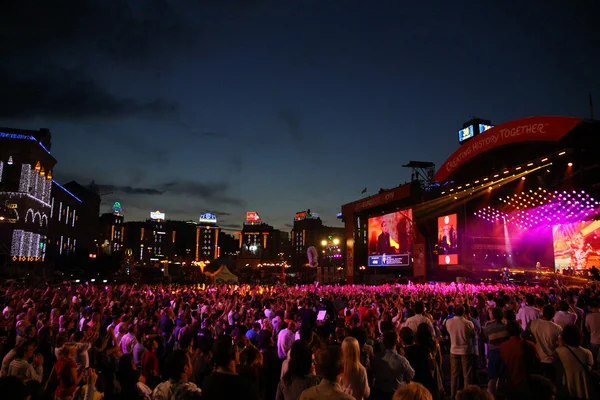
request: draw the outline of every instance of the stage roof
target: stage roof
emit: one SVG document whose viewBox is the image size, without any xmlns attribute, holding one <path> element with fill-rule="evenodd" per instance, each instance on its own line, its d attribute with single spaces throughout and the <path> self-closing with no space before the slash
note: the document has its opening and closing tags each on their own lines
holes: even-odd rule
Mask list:
<svg viewBox="0 0 600 400">
<path fill-rule="evenodd" d="M 550 116 L 541 116 L 520 119 L 507 122 L 490 129 L 468 141 L 455 151 L 445 162 L 437 172 L 434 178 L 437 182 L 461 181 L 470 179 L 472 174 L 481 174 L 501 169 L 528 161 L 564 147 L 585 143 L 580 140 L 571 140 L 573 135 L 584 136 L 586 140 L 591 139 L 600 140 L 600 135 L 587 135 L 598 128 L 598 124 L 590 121 L 585 121 L 581 118 Z"/>
</svg>

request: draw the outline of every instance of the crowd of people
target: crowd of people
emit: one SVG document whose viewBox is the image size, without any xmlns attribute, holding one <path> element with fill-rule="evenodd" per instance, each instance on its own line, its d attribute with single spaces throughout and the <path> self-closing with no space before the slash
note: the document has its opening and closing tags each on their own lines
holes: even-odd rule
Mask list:
<svg viewBox="0 0 600 400">
<path fill-rule="evenodd" d="M 195 398 L 263 400 L 364 399 L 382 400 L 491 399 L 600 399 L 597 374 L 600 349 L 600 286 L 539 288 L 508 285 L 435 284 L 419 285 L 346 286 L 154 285 L 110 285 L 66 284 L 55 287 L 0 286 L 0 357 L 0 398 L 73 400 L 126 399 L 170 400 Z"/>
</svg>

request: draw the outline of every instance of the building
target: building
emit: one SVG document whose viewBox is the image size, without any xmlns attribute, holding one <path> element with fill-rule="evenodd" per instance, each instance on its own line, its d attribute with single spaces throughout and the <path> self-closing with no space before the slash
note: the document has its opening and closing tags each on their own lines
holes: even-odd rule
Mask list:
<svg viewBox="0 0 600 400">
<path fill-rule="evenodd" d="M 43 129 L 36 131 L 0 128 L 0 203 L 2 207 L 0 215 L 0 254 L 6 263 L 29 264 L 43 262 L 46 257 L 46 242 L 48 237 L 51 206 L 52 172 L 57 161 L 50 153 L 51 143 L 51 135 L 49 130 Z"/>
<path fill-rule="evenodd" d="M 217 224 L 217 216 L 208 212 L 200 215 L 196 229 L 196 234 L 194 244 L 195 254 L 194 261 L 210 261 L 220 257 L 220 251 L 219 242 L 221 230 Z"/>
<path fill-rule="evenodd" d="M 116 202 L 117 207 L 113 206 L 113 213 L 103 213 L 99 219 L 99 236 L 96 243 L 98 252 L 105 255 L 118 254 L 122 253 L 125 233 L 124 217 L 121 213 L 120 203 Z"/>
<path fill-rule="evenodd" d="M 289 251 L 289 237 L 286 233 L 276 229 L 262 221 L 257 212 L 247 212 L 242 231 L 237 233 L 239 236 L 239 255 L 237 261 L 238 267 L 245 267 L 258 268 L 258 265 L 267 263 L 272 264 L 287 262 L 286 257 L 286 252 Z"/>
<path fill-rule="evenodd" d="M 150 213 L 150 218 L 145 221 L 132 221 L 124 223 L 124 246 L 127 253 L 131 252 L 134 264 L 146 266 L 158 266 L 162 263 L 174 260 L 174 244 L 177 233 L 169 229 L 169 225 L 165 219 L 165 213 L 157 211 Z"/>
<path fill-rule="evenodd" d="M 292 252 L 291 261 L 292 266 L 296 269 L 303 267 L 308 266 L 308 260 L 307 249 L 314 246 L 319 254 L 319 264 L 322 266 L 344 266 L 345 251 L 344 228 L 329 227 L 324 225 L 318 214 L 308 210 L 296 213 L 291 234 L 291 248 Z"/>
<path fill-rule="evenodd" d="M 208 213 L 202 215 L 197 223 L 193 221 L 181 221 L 167 220 L 165 213 L 158 211 L 150 213 L 150 218 L 145 221 L 132 221 L 123 223 L 123 245 L 127 253 L 131 253 L 135 264 L 146 266 L 157 266 L 163 264 L 174 264 L 189 265 L 193 262 L 210 261 L 218 257 L 219 248 L 218 243 L 220 229 L 215 216 Z"/>
<path fill-rule="evenodd" d="M 81 263 L 85 262 L 88 254 L 82 251 L 82 244 L 80 230 L 81 221 L 79 215 L 84 206 L 81 199 L 76 196 L 57 182 L 53 181 L 51 191 L 50 227 L 48 236 L 46 253 L 48 262 L 58 269 L 79 267 Z"/>
<path fill-rule="evenodd" d="M 84 186 L 74 181 L 70 181 L 63 185 L 65 189 L 81 200 L 81 205 L 78 214 L 78 227 L 77 229 L 78 241 L 80 248 L 83 253 L 93 254 L 97 253 L 97 240 L 100 229 L 99 224 L 100 207 L 101 199 L 98 188 L 94 183 Z"/>
<path fill-rule="evenodd" d="M 234 257 L 238 255 L 239 249 L 239 240 L 235 238 L 235 236 L 228 234 L 221 230 L 219 233 L 219 257 Z"/>
</svg>

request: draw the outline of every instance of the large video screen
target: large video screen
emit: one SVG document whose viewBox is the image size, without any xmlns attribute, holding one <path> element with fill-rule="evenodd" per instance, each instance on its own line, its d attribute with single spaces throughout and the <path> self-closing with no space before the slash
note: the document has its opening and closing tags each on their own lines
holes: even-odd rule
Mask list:
<svg viewBox="0 0 600 400">
<path fill-rule="evenodd" d="M 458 265 L 458 252 L 459 248 L 458 243 L 457 220 L 457 214 L 443 216 L 438 218 L 438 261 L 440 265 Z"/>
<path fill-rule="evenodd" d="M 380 216 L 369 218 L 368 223 L 369 247 L 368 266 L 373 267 L 401 267 L 410 265 L 413 244 L 412 221 L 412 210 L 408 209 Z"/>
<path fill-rule="evenodd" d="M 568 268 L 572 268 L 579 271 L 589 269 L 593 266 L 600 267 L 600 221 L 590 221 L 578 223 L 570 224 L 565 224 L 553 226 L 553 241 L 555 270 L 558 272 Z"/>
</svg>

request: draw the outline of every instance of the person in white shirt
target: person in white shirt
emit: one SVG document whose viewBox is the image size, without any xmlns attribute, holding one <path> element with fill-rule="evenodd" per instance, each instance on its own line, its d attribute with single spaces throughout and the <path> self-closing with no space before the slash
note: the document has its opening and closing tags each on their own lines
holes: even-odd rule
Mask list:
<svg viewBox="0 0 600 400">
<path fill-rule="evenodd" d="M 577 320 L 577 315 L 573 313 L 569 312 L 569 304 L 565 301 L 561 301 L 559 305 L 559 311 L 554 315 L 553 321 L 564 329 L 567 325 L 575 325 Z"/>
<path fill-rule="evenodd" d="M 271 305 L 270 302 L 267 302 L 265 305 L 264 313 L 265 317 L 269 318 L 271 321 L 275 316 L 276 315 L 275 312 L 271 309 Z"/>
<path fill-rule="evenodd" d="M 281 360 L 286 360 L 288 352 L 291 348 L 295 340 L 296 325 L 295 321 L 291 321 L 286 329 L 282 329 L 278 335 L 277 341 L 277 345 L 278 355 Z"/>
<path fill-rule="evenodd" d="M 415 315 L 407 319 L 403 326 L 409 328 L 416 334 L 418 326 L 423 323 L 426 323 L 433 337 L 435 337 L 435 333 L 433 328 L 433 324 L 431 320 L 423 315 L 425 311 L 424 305 L 422 301 L 416 301 L 414 307 Z"/>
<path fill-rule="evenodd" d="M 0 377 L 3 377 L 8 375 L 8 369 L 11 362 L 15 359 L 16 355 L 16 348 L 13 348 L 6 354 L 2 361 L 2 365 L 0 371 Z"/>
<path fill-rule="evenodd" d="M 542 374 L 553 382 L 555 378 L 555 369 L 553 364 L 555 360 L 555 351 L 558 345 L 559 338 L 562 332 L 562 328 L 551 320 L 555 317 L 555 309 L 550 305 L 545 305 L 542 311 L 542 318 L 531 322 L 530 329 L 536 340 L 536 346 L 541 359 Z"/>
<path fill-rule="evenodd" d="M 138 342 L 136 335 L 137 335 L 137 326 L 132 324 L 128 329 L 128 333 L 124 335 L 121 339 L 120 344 L 121 349 L 123 354 L 132 354 L 135 346 Z"/>
<path fill-rule="evenodd" d="M 84 333 L 80 331 L 74 333 L 73 338 L 76 344 L 76 354 L 75 361 L 77 365 L 78 369 L 82 370 L 89 367 L 89 354 L 88 352 L 91 347 L 91 344 L 87 342 Z"/>
<path fill-rule="evenodd" d="M 526 305 L 520 308 L 517 314 L 517 321 L 521 321 L 522 328 L 524 331 L 528 329 L 531 321 L 535 320 L 540 318 L 541 314 L 539 310 L 534 307 L 535 301 L 535 297 L 529 293 L 526 298 Z"/>
<path fill-rule="evenodd" d="M 475 328 L 472 322 L 466 318 L 464 306 L 458 305 L 455 310 L 455 316 L 446 322 L 446 328 L 450 336 L 451 347 L 450 351 L 451 359 L 451 396 L 454 398 L 459 387 L 460 367 L 462 365 L 463 376 L 464 380 L 464 387 L 469 386 L 473 380 L 473 373 L 474 356 L 475 352 L 474 345 Z"/>
</svg>

